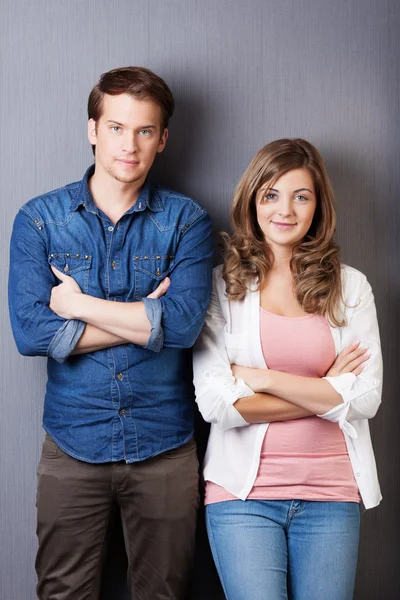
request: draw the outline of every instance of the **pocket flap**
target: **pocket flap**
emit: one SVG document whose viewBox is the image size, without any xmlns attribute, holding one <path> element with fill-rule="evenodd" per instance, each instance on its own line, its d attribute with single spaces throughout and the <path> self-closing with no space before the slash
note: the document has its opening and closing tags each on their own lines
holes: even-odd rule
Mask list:
<svg viewBox="0 0 400 600">
<path fill-rule="evenodd" d="M 66 274 L 73 274 L 83 270 L 90 269 L 91 265 L 92 257 L 88 254 L 74 253 L 51 253 L 48 258 L 48 263 Z"/>
</svg>

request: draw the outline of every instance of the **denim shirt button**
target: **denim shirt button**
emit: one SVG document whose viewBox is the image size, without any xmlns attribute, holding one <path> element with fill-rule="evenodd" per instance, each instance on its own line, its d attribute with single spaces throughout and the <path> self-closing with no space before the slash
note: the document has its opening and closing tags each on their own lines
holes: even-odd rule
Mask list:
<svg viewBox="0 0 400 600">
<path fill-rule="evenodd" d="M 123 376 L 122 373 L 119 373 L 117 376 L 118 380 L 121 381 L 123 380 Z"/>
<path fill-rule="evenodd" d="M 121 416 L 125 416 L 126 415 L 126 411 L 125 409 L 121 409 L 120 408 L 119 413 Z"/>
<path fill-rule="evenodd" d="M 113 226 L 109 226 L 108 229 L 108 231 L 112 232 L 114 229 L 114 227 Z"/>
</svg>

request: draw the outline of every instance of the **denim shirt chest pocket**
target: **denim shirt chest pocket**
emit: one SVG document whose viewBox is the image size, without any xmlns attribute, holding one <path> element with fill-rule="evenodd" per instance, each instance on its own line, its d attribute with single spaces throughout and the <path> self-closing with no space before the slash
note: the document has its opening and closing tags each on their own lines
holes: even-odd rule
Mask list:
<svg viewBox="0 0 400 600">
<path fill-rule="evenodd" d="M 92 260 L 92 256 L 87 253 L 76 253 L 72 252 L 62 253 L 58 252 L 56 253 L 51 253 L 48 258 L 49 264 L 65 274 L 72 277 L 78 284 L 83 293 L 88 293 L 89 285 L 89 277 Z"/>
<path fill-rule="evenodd" d="M 174 266 L 174 255 L 151 253 L 147 255 L 133 255 L 132 260 L 134 271 L 134 299 L 139 300 L 147 296 L 155 290 L 163 279 L 171 272 Z"/>
</svg>

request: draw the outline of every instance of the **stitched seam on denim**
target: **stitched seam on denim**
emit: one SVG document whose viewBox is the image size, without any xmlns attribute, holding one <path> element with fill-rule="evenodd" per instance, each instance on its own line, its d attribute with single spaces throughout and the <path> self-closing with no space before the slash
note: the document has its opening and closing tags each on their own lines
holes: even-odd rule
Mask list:
<svg viewBox="0 0 400 600">
<path fill-rule="evenodd" d="M 168 226 L 162 226 L 156 219 L 150 211 L 150 209 L 146 209 L 146 211 L 144 211 L 147 215 L 152 221 L 160 232 L 163 232 L 168 231 L 172 229 L 178 225 L 178 221 L 175 221 L 171 224 Z"/>
<path fill-rule="evenodd" d="M 228 598 L 227 593 L 226 586 L 222 575 L 222 571 L 220 563 L 216 545 L 213 532 L 212 529 L 211 523 L 211 519 L 208 514 L 208 512 L 206 509 L 206 518 L 208 522 L 209 528 L 208 527 L 209 530 L 210 544 L 212 540 L 212 544 L 214 548 L 215 553 L 215 557 L 214 559 L 216 563 L 218 571 L 219 576 L 221 581 L 226 598 Z"/>
<path fill-rule="evenodd" d="M 132 460 L 131 459 L 126 461 L 127 464 L 131 464 L 137 462 L 142 462 L 147 459 L 159 456 L 165 452 L 167 452 L 175 449 L 187 443 L 193 436 L 194 438 L 194 433 L 193 428 L 192 430 L 188 436 L 188 437 L 184 439 L 184 441 L 160 451 L 155 454 L 151 454 L 141 459 L 136 461 Z"/>
<path fill-rule="evenodd" d="M 191 203 L 190 204 L 197 209 L 199 209 L 204 212 L 206 212 L 202 206 L 196 201 L 193 198 L 176 193 L 170 190 L 163 189 L 162 194 L 168 198 L 172 198 L 180 202 L 187 204 Z M 158 192 L 160 190 L 156 190 L 157 195 L 159 195 Z"/>
<path fill-rule="evenodd" d="M 46 219 L 41 216 L 38 210 L 37 212 L 37 216 L 41 218 L 39 222 L 45 224 L 54 224 L 62 227 L 67 225 L 73 217 L 75 213 L 71 212 L 70 212 L 68 217 L 66 221 L 61 222 L 55 221 L 51 219 Z M 24 205 L 20 210 L 24 211 L 33 220 L 35 218 L 27 207 L 27 205 Z"/>
<path fill-rule="evenodd" d="M 22 207 L 21 206 L 20 211 L 24 212 L 33 222 L 38 232 L 40 237 L 42 237 L 43 240 L 46 244 L 46 248 L 47 246 L 47 238 L 45 233 L 42 228 L 42 230 L 38 229 L 37 225 L 45 222 L 42 219 L 39 220 L 38 223 L 34 223 L 34 219 L 37 218 L 33 216 L 26 207 Z M 38 216 L 40 216 L 39 213 Z"/>
<path fill-rule="evenodd" d="M 135 439 L 136 443 L 136 454 L 137 458 L 140 458 L 138 440 L 137 426 L 132 414 L 133 408 L 133 392 L 131 386 L 131 385 L 128 374 L 128 356 L 126 348 L 124 348 L 126 363 L 126 370 L 127 386 L 128 384 L 131 400 L 130 414 L 129 418 L 131 423 L 134 430 Z M 125 453 L 125 458 L 126 456 L 126 451 Z"/>
<path fill-rule="evenodd" d="M 196 211 L 188 221 L 189 226 L 193 224 L 194 222 L 198 220 L 206 214 L 206 212 L 204 209 L 200 209 Z"/>
<path fill-rule="evenodd" d="M 92 464 L 101 464 L 105 462 L 113 462 L 109 459 L 110 460 L 103 460 L 99 462 L 93 461 L 78 455 L 66 449 L 64 445 L 61 443 L 59 441 L 54 434 L 49 431 L 46 427 L 44 423 L 42 425 L 45 432 L 49 434 L 54 440 L 61 450 L 63 450 L 67 455 L 80 461 Z"/>
<path fill-rule="evenodd" d="M 285 530 L 287 531 L 290 526 L 293 516 L 293 514 L 291 508 L 289 508 L 286 519 L 284 527 Z"/>
</svg>

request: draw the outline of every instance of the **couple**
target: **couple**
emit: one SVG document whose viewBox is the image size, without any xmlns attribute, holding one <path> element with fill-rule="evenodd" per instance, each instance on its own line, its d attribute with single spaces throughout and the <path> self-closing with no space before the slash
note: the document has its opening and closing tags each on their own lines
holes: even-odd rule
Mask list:
<svg viewBox="0 0 400 600">
<path fill-rule="evenodd" d="M 37 594 L 40 600 L 97 599 L 112 507 L 119 505 L 129 563 L 128 580 L 133 598 L 184 600 L 193 559 L 198 492 L 198 467 L 193 432 L 192 372 L 190 347 L 194 346 L 194 379 L 197 401 L 204 418 L 212 424 L 204 468 L 207 525 L 211 547 L 226 596 L 229 600 L 285 599 L 348 600 L 352 597 L 357 556 L 360 503 L 369 508 L 379 504 L 380 496 L 368 426 L 379 405 L 382 377 L 379 338 L 373 295 L 364 275 L 340 264 L 333 237 L 335 226 L 334 197 L 318 150 L 303 140 L 276 140 L 259 151 L 238 184 L 233 202 L 231 235 L 225 234 L 224 265 L 212 271 L 211 223 L 205 211 L 194 200 L 151 183 L 146 176 L 157 154 L 164 149 L 175 102 L 166 82 L 148 69 L 130 66 L 105 73 L 91 91 L 88 104 L 88 136 L 96 161 L 81 180 L 32 200 L 21 208 L 15 221 L 11 245 L 9 298 L 13 332 L 21 354 L 48 356 L 48 373 L 43 422 L 46 434 L 38 470 L 37 510 L 38 514 Z"/>
</svg>

